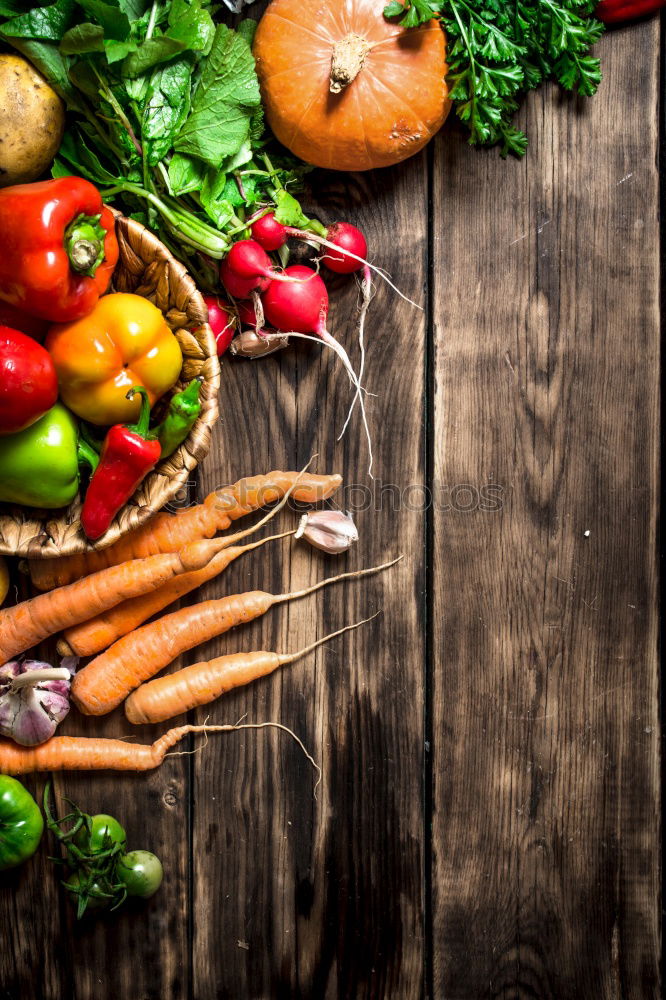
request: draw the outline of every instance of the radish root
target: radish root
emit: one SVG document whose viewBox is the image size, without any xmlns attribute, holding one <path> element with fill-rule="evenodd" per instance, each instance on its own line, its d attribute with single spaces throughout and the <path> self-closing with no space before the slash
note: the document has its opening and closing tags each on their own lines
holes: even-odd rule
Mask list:
<svg viewBox="0 0 666 1000">
<path fill-rule="evenodd" d="M 297 333 L 292 331 L 269 334 L 261 333 L 262 339 L 269 341 L 280 341 L 286 336 L 290 338 L 303 339 L 311 343 L 316 338 L 332 350 L 341 360 L 347 372 L 351 384 L 355 391 L 354 399 L 352 405 L 358 400 L 360 404 L 363 424 L 369 451 L 369 458 L 368 475 L 374 479 L 372 469 L 374 460 L 373 455 L 372 442 L 365 407 L 363 400 L 363 395 L 377 395 L 369 392 L 361 383 L 360 379 L 355 372 L 345 349 L 328 331 L 323 330 L 312 335 Z M 351 407 L 343 429 L 337 440 L 340 440 L 348 424 L 351 413 Z"/>
<path fill-rule="evenodd" d="M 404 300 L 421 311 L 424 311 L 423 307 L 406 296 L 392 281 L 388 273 L 382 268 L 372 264 L 368 261 L 347 249 L 342 249 L 338 246 L 325 238 L 313 233 L 291 227 L 285 227 L 288 235 L 335 251 L 339 254 L 342 253 L 346 256 L 357 261 L 370 269 L 377 274 Z"/>
<path fill-rule="evenodd" d="M 365 322 L 370 304 L 375 293 L 375 289 L 372 280 L 372 273 L 366 265 L 363 270 L 363 278 L 360 284 L 362 298 L 359 312 L 358 329 L 358 335 L 361 358 L 358 376 L 359 386 L 350 406 L 345 422 L 337 440 L 340 441 L 344 435 L 351 418 L 354 408 L 359 397 L 359 391 L 362 387 L 361 383 L 365 367 Z M 372 460 L 372 455 L 369 472 L 371 475 Z"/>
</svg>

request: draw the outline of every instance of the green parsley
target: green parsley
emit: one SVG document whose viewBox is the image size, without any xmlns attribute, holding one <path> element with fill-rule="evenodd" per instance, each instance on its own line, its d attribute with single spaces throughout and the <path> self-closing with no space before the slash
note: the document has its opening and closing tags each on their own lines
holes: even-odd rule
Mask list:
<svg viewBox="0 0 666 1000">
<path fill-rule="evenodd" d="M 588 52 L 604 30 L 602 23 L 592 17 L 595 0 L 433 0 L 393 0 L 384 8 L 384 15 L 407 28 L 415 27 L 435 17 L 439 18 L 447 34 L 448 85 L 457 115 L 469 130 L 471 144 L 500 145 L 502 154 L 525 155 L 527 137 L 511 123 L 523 94 L 548 79 L 554 79 L 566 89 L 588 97 L 594 94 L 601 80 L 600 62 Z"/>
</svg>

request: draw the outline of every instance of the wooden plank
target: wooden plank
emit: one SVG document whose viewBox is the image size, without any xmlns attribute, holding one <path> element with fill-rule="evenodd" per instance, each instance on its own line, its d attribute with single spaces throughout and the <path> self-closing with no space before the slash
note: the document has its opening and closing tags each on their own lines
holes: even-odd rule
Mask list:
<svg viewBox="0 0 666 1000">
<path fill-rule="evenodd" d="M 58 774 L 55 778 L 55 792 L 60 815 L 68 811 L 62 797 L 66 796 L 90 814 L 105 812 L 116 816 L 126 829 L 130 849 L 148 848 L 160 856 L 166 873 L 163 887 L 152 901 L 129 903 L 114 914 L 93 913 L 77 922 L 74 909 L 59 881 L 66 875 L 47 858 L 58 853 L 53 837 L 46 831 L 37 855 L 18 871 L 0 876 L 0 925 L 3 929 L 5 945 L 0 950 L 0 998 L 37 997 L 47 1000 L 90 1000 L 104 996 L 131 997 L 140 1000 L 181 1000 L 188 996 L 190 973 L 188 930 L 189 861 L 189 764 L 186 758 L 172 757 L 157 771 L 143 775 L 98 773 Z M 154 727 L 130 727 L 120 709 L 107 718 L 86 718 L 74 710 L 58 730 L 63 734 L 95 736 L 128 736 L 137 741 L 150 742 L 155 738 Z M 24 782 L 41 805 L 45 776 L 27 776 Z M 45 643 L 37 654 L 49 662 L 57 662 L 54 643 Z"/>
<path fill-rule="evenodd" d="M 386 503 L 383 510 L 358 510 L 361 543 L 345 557 L 325 557 L 303 545 L 280 541 L 234 565 L 206 594 L 221 594 L 259 587 L 279 593 L 339 571 L 376 564 L 402 551 L 409 556 L 403 565 L 383 576 L 342 585 L 281 609 L 203 648 L 205 654 L 254 649 L 294 650 L 340 626 L 382 609 L 383 617 L 278 674 L 229 696 L 197 717 L 230 722 L 277 720 L 296 731 L 322 767 L 323 780 L 313 801 L 314 772 L 299 749 L 284 733 L 247 731 L 212 741 L 194 760 L 194 995 L 228 997 L 421 997 L 423 957 L 422 833 L 423 727 L 423 638 L 421 634 L 423 511 L 392 512 Z M 318 469 L 343 472 L 348 490 L 335 499 L 343 507 L 361 506 L 370 483 L 361 425 L 356 416 L 343 442 L 335 444 L 351 397 L 347 377 L 330 353 L 317 344 L 296 346 L 262 362 L 232 362 L 225 366 L 217 441 L 230 442 L 228 467 L 207 461 L 203 474 L 205 491 L 246 474 L 277 467 L 299 468 L 318 450 Z M 424 389 L 423 314 L 396 299 L 387 289 L 378 289 L 368 323 L 367 384 L 380 395 L 369 403 L 378 477 L 401 488 L 423 481 L 422 416 Z M 426 271 L 426 164 L 422 157 L 391 173 L 343 178 L 321 173 L 314 180 L 323 219 L 346 218 L 365 229 L 373 257 L 398 275 L 404 292 L 421 299 Z M 355 328 L 357 293 L 353 280 L 334 280 L 330 326 L 358 362 Z M 294 515 L 283 515 L 278 526 L 296 525 Z"/>
<path fill-rule="evenodd" d="M 525 162 L 503 162 L 443 136 L 436 145 L 436 335 L 435 477 L 442 484 L 500 485 L 502 510 L 436 513 L 434 556 L 434 997 L 461 1000 L 502 997 L 612 1000 L 659 997 L 658 925 L 659 866 L 655 523 L 657 494 L 659 296 L 657 140 L 659 27 L 656 20 L 604 39 L 600 46 L 605 82 L 592 102 L 566 102 L 551 88 L 528 101 L 530 149 Z"/>
<path fill-rule="evenodd" d="M 60 918 L 62 902 L 53 865 L 47 859 L 47 853 L 43 845 L 30 863 L 18 869 L 0 873 L 0 926 L 3 930 L 4 941 L 13 945 L 0 947 L 0 997 L 4 1000 L 33 993 L 50 999 L 70 995 L 71 963 L 66 955 L 59 956 L 61 927 Z M 10 592 L 16 594 L 18 600 L 28 596 L 29 589 L 26 578 L 12 565 L 12 581 Z M 39 776 L 27 776 L 23 782 L 38 803 L 42 801 L 44 781 Z M 47 659 L 52 648 L 45 644 L 40 655 Z M 30 914 L 29 921 L 32 933 L 26 935 L 26 914 Z M 34 946 L 38 938 L 39 948 Z"/>
<path fill-rule="evenodd" d="M 124 774 L 63 775 L 58 778 L 58 791 L 91 812 L 108 812 L 116 816 L 126 828 L 130 849 L 149 849 L 161 858 L 165 872 L 164 886 L 153 900 L 132 902 L 113 914 L 93 917 L 77 925 L 71 907 L 65 907 L 59 947 L 72 951 L 72 996 L 79 1000 L 92 1000 L 101 996 L 129 996 L 145 1000 L 180 1000 L 188 995 L 190 968 L 188 933 L 189 845 L 188 827 L 189 805 L 189 763 L 186 757 L 170 757 L 159 770 L 140 775 Z M 156 736 L 156 727 L 134 727 L 129 725 L 120 709 L 107 719 L 77 719 L 76 732 L 89 735 L 127 736 L 139 742 L 152 742 Z"/>
</svg>

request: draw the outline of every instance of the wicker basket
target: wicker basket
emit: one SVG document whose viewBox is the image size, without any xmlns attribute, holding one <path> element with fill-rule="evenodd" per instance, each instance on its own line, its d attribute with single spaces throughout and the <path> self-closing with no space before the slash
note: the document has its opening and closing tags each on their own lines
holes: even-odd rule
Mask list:
<svg viewBox="0 0 666 1000">
<path fill-rule="evenodd" d="M 201 295 L 186 270 L 154 235 L 136 221 L 117 215 L 116 225 L 120 253 L 113 284 L 114 291 L 136 293 L 147 298 L 160 308 L 179 341 L 184 358 L 180 381 L 172 392 L 178 392 L 194 377 L 200 374 L 205 378 L 201 389 L 202 411 L 185 442 L 147 477 L 131 500 L 119 513 L 101 540 L 91 547 L 80 527 L 81 503 L 79 497 L 66 509 L 58 511 L 43 511 L 0 503 L 0 553 L 32 557 L 47 557 L 72 554 L 90 548 L 104 548 L 148 519 L 177 494 L 189 480 L 192 471 L 209 451 L 212 427 L 218 416 L 217 396 L 220 380 L 220 369 L 214 337 L 207 322 L 207 311 Z"/>
</svg>

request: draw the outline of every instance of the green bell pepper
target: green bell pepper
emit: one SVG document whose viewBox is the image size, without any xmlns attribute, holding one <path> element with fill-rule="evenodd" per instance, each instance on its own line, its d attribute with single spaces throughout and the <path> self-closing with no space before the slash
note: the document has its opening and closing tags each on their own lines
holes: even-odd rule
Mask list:
<svg viewBox="0 0 666 1000">
<path fill-rule="evenodd" d="M 0 776 L 0 871 L 19 866 L 34 855 L 42 837 L 44 822 L 41 811 L 32 796 L 20 782 L 10 776 Z"/>
<path fill-rule="evenodd" d="M 61 404 L 57 403 L 35 423 L 18 433 L 0 436 L 0 501 L 41 508 L 56 509 L 69 505 L 76 497 L 79 487 L 79 463 L 85 461 L 95 469 L 98 459 L 92 448 L 79 437 L 78 424 L 72 413 Z"/>
</svg>

